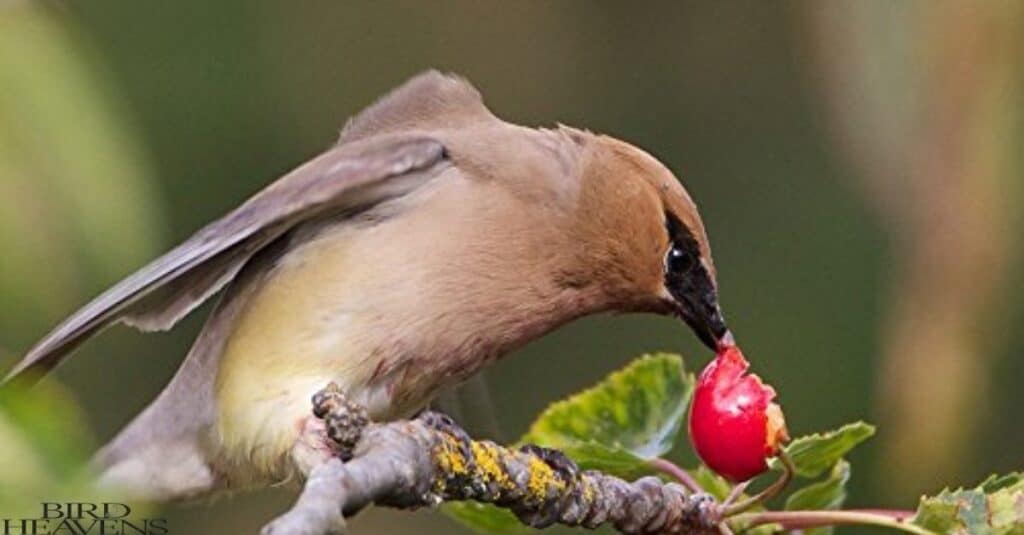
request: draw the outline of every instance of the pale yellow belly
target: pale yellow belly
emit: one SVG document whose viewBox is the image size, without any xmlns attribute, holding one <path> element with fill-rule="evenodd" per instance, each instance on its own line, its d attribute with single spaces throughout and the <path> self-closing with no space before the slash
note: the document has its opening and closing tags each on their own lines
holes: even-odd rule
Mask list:
<svg viewBox="0 0 1024 535">
<path fill-rule="evenodd" d="M 370 364 L 359 348 L 363 343 L 352 333 L 361 331 L 360 309 L 347 310 L 345 306 L 347 290 L 358 284 L 359 271 L 349 264 L 347 238 L 344 231 L 308 244 L 286 256 L 271 274 L 258 283 L 238 317 L 226 343 L 216 383 L 218 418 L 214 439 L 225 462 L 237 466 L 234 472 L 251 473 L 254 483 L 286 477 L 290 471 L 288 455 L 299 436 L 303 419 L 311 415 L 310 397 L 333 380 L 370 403 L 368 397 L 381 397 L 364 390 Z"/>
<path fill-rule="evenodd" d="M 222 356 L 216 386 L 218 421 L 213 439 L 226 461 L 237 465 L 237 472 L 256 471 L 262 482 L 287 474 L 288 454 L 300 434 L 301 421 L 311 415 L 311 395 L 334 380 L 356 401 L 366 406 L 375 419 L 404 417 L 421 408 L 439 389 L 463 379 L 496 356 L 558 322 L 548 312 L 560 309 L 545 299 L 551 291 L 521 282 L 518 277 L 534 260 L 506 253 L 526 232 L 515 226 L 490 227 L 479 224 L 479 212 L 494 217 L 514 202 L 483 186 L 447 194 L 444 188 L 458 188 L 465 183 L 452 179 L 403 198 L 400 217 L 387 217 L 372 224 L 341 223 L 286 254 L 270 276 L 257 283 L 238 315 Z M 416 209 L 425 198 L 431 199 L 431 211 Z M 522 266 L 507 266 L 507 262 L 521 258 Z M 498 252 L 485 246 L 497 243 L 502 245 Z M 509 279 L 495 279 L 497 273 L 508 273 Z M 522 305 L 536 302 L 536 310 Z"/>
</svg>

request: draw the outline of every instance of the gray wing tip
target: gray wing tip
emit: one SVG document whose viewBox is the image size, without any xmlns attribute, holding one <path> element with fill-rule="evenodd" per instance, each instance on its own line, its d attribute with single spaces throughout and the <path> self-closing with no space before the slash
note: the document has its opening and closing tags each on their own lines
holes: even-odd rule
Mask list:
<svg viewBox="0 0 1024 535">
<path fill-rule="evenodd" d="M 35 384 L 45 375 L 47 371 L 53 367 L 52 363 L 48 362 L 47 356 L 34 348 L 28 353 L 8 371 L 0 382 L 0 387 L 7 388 L 13 385 L 26 388 Z"/>
</svg>

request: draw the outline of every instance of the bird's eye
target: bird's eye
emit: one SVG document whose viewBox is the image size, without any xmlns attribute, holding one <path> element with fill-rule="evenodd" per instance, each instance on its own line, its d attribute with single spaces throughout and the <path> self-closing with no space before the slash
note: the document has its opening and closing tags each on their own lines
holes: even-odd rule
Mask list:
<svg viewBox="0 0 1024 535">
<path fill-rule="evenodd" d="M 691 269 L 695 260 L 689 252 L 677 246 L 672 246 L 667 253 L 665 263 L 667 272 L 673 274 L 685 273 Z"/>
</svg>

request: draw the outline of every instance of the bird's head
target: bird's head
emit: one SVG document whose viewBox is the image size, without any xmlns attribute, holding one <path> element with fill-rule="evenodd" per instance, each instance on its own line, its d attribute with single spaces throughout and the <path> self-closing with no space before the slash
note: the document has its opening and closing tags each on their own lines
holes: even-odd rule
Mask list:
<svg viewBox="0 0 1024 535">
<path fill-rule="evenodd" d="M 581 252 L 593 278 L 605 286 L 610 293 L 612 308 L 622 311 L 646 311 L 675 316 L 683 320 L 703 343 L 713 350 L 733 342 L 720 309 L 715 269 L 704 226 L 695 204 L 676 177 L 656 159 L 636 147 L 606 136 L 594 136 L 584 159 L 582 199 L 577 217 L 587 247 Z"/>
</svg>

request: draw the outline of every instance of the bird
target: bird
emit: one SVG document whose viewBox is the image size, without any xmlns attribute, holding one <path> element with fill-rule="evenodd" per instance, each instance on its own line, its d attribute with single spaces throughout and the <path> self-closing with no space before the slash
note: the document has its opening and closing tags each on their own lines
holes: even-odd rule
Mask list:
<svg viewBox="0 0 1024 535">
<path fill-rule="evenodd" d="M 707 234 L 695 203 L 674 174 L 654 157 L 623 140 L 559 124 L 548 128 L 523 127 L 497 118 L 471 83 L 458 76 L 429 70 L 410 79 L 346 122 L 335 145 L 272 183 L 176 247 L 118 283 L 69 316 L 28 351 L 6 376 L 5 383 L 32 385 L 96 333 L 119 323 L 147 332 L 167 330 L 207 300 L 217 300 L 190 350 L 166 388 L 94 457 L 101 481 L 153 501 L 173 501 L 278 484 L 303 477 L 300 445 L 322 447 L 323 435 L 311 421 L 310 398 L 333 382 L 375 419 L 388 421 L 416 415 L 440 390 L 464 381 L 501 356 L 577 318 L 602 313 L 653 313 L 679 318 L 710 349 L 732 342 L 723 317 Z"/>
</svg>

